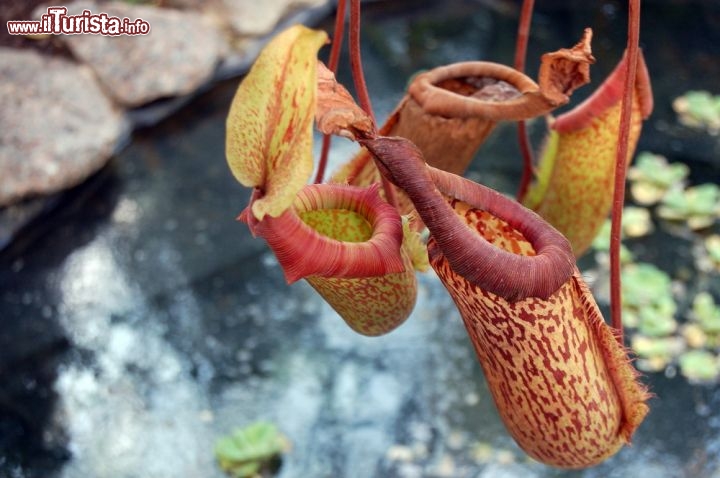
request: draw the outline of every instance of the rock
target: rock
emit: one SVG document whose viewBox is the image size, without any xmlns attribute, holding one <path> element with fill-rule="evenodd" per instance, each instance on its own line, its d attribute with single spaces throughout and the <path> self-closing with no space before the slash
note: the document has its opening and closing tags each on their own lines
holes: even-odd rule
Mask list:
<svg viewBox="0 0 720 478">
<path fill-rule="evenodd" d="M 298 10 L 320 7 L 327 4 L 329 0 L 263 0 L 262 2 L 229 0 L 221 0 L 229 14 L 229 23 L 236 34 L 243 36 L 259 36 L 264 35 L 272 31 L 281 19 Z"/>
<path fill-rule="evenodd" d="M 17 233 L 34 219 L 39 216 L 45 211 L 50 210 L 58 201 L 57 194 L 29 199 L 7 206 L 0 209 L 0 251 L 11 243 Z"/>
<path fill-rule="evenodd" d="M 301 23 L 310 26 L 316 25 L 332 11 L 335 3 L 331 0 L 305 0 L 299 1 L 273 0 L 266 4 L 253 3 L 253 12 L 248 16 L 249 1 L 209 0 L 203 3 L 203 11 L 226 31 L 231 38 L 231 53 L 224 58 L 216 73 L 216 79 L 225 79 L 243 74 L 249 69 L 262 48 L 271 37 L 271 32 L 279 32 L 293 24 Z M 259 14 L 264 11 L 261 23 L 249 21 L 254 16 Z M 198 2 L 203 0 L 167 0 L 172 3 Z"/>
<path fill-rule="evenodd" d="M 0 96 L 2 103 L 0 112 L 0 206 L 5 206 L 28 196 L 51 193 L 76 185 L 103 166 L 114 150 L 125 129 L 125 122 L 120 112 L 116 110 L 101 90 L 89 69 L 65 60 L 49 58 L 33 51 L 0 48 Z"/>
<path fill-rule="evenodd" d="M 229 76 L 234 76 L 248 68 L 266 41 L 269 34 L 283 29 L 288 25 L 296 23 L 315 24 L 330 12 L 335 3 L 331 0 L 266 0 L 262 2 L 247 0 L 166 0 L 163 5 L 184 10 L 200 12 L 216 24 L 231 37 L 231 51 L 226 61 L 234 64 L 241 64 L 240 68 L 232 66 L 233 73 Z M 224 63 L 221 68 L 227 68 Z"/>
<path fill-rule="evenodd" d="M 151 32 L 146 35 L 127 36 L 76 35 L 63 35 L 59 37 L 68 47 L 74 56 L 91 67 L 111 96 L 118 102 L 127 107 L 135 107 L 164 97 L 185 95 L 191 93 L 212 78 L 216 66 L 227 46 L 218 27 L 202 15 L 171 9 L 132 5 L 121 3 L 98 3 L 91 1 L 80 1 L 68 5 L 68 14 L 77 15 L 86 9 L 95 14 L 103 13 L 132 21 L 141 19 L 150 24 Z"/>
</svg>

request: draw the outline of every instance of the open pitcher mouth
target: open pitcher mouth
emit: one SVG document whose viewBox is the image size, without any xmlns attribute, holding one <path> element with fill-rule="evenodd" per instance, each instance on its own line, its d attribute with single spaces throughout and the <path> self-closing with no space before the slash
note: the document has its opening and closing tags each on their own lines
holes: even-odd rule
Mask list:
<svg viewBox="0 0 720 478">
<path fill-rule="evenodd" d="M 428 113 L 445 117 L 462 118 L 480 117 L 492 121 L 524 119 L 538 115 L 520 106 L 528 101 L 525 95 L 539 90 L 539 85 L 523 73 L 510 67 L 496 63 L 479 61 L 457 63 L 437 68 L 418 75 L 408 88 L 409 95 Z"/>
<path fill-rule="evenodd" d="M 473 265 L 472 261 L 461 258 L 465 253 L 459 250 L 460 256 L 448 258 L 456 272 L 480 287 L 512 301 L 528 297 L 547 298 L 564 284 L 574 271 L 575 263 L 570 244 L 564 236 L 534 212 L 493 190 L 434 168 L 430 168 L 430 174 L 438 190 L 445 195 L 459 201 L 468 207 L 485 211 L 495 218 L 510 231 L 517 233 L 516 247 L 500 248 L 489 243 L 468 226 L 466 232 L 475 237 L 472 241 L 483 260 L 479 266 Z M 454 246 L 438 244 L 444 255 L 455 255 Z"/>
<path fill-rule="evenodd" d="M 395 329 L 408 318 L 415 304 L 417 289 L 413 260 L 403 245 L 403 227 L 401 219 L 394 208 L 380 198 L 378 183 L 366 188 L 332 184 L 316 184 L 307 186 L 300 191 L 291 207 L 277 218 L 268 216 L 257 222 L 247 208 L 240 217 L 249 224 L 251 232 L 264 238 L 275 254 L 289 284 L 304 278 L 333 308 L 354 331 L 367 336 L 382 335 Z"/>
<path fill-rule="evenodd" d="M 390 173 L 390 179 L 408 195 L 437 245 L 456 273 L 479 287 L 512 301 L 533 297 L 547 298 L 570 278 L 575 268 L 575 262 L 570 245 L 566 238 L 537 214 L 514 201 L 491 189 L 461 177 L 426 165 L 420 150 L 405 138 L 381 138 L 362 142 Z M 535 252 L 533 256 L 516 254 L 494 246 L 470 229 L 449 204 L 445 197 L 457 199 L 495 215 L 522 234 L 532 246 Z"/>
<path fill-rule="evenodd" d="M 405 267 L 400 254 L 403 233 L 401 220 L 395 209 L 380 198 L 377 184 L 366 188 L 329 184 L 317 184 L 304 187 L 298 194 L 291 207 L 276 218 L 267 216 L 258 222 L 246 209 L 239 218 L 248 223 L 253 234 L 264 238 L 275 253 L 289 283 L 311 276 L 351 278 L 368 277 L 403 271 Z"/>
<path fill-rule="evenodd" d="M 408 93 L 400 102 L 378 133 L 384 136 L 399 136 L 411 140 L 422 152 L 427 164 L 452 173 L 463 174 L 485 140 L 499 121 L 518 121 L 545 115 L 568 102 L 573 91 L 589 81 L 589 65 L 594 62 L 590 46 L 592 30 L 586 29 L 580 41 L 571 48 L 565 48 L 543 55 L 537 83 L 515 68 L 492 62 L 480 61 L 460 62 L 435 68 L 417 75 L 408 86 Z M 341 180 L 350 179 L 351 183 L 359 185 L 378 180 L 380 176 L 366 155 L 361 153 L 335 177 Z M 412 208 L 403 203 L 402 212 L 409 212 Z"/>
<path fill-rule="evenodd" d="M 527 101 L 524 93 L 538 90 L 538 85 L 528 77 L 513 68 L 491 62 L 473 61 L 442 66 L 420 74 L 409 85 L 407 95 L 391 118 L 392 129 L 384 134 L 408 138 L 421 149 L 428 164 L 456 174 L 463 174 L 481 146 L 499 121 L 518 118 L 519 112 L 528 110 L 523 106 Z M 527 116 L 534 116 L 536 111 L 528 111 Z"/>
<path fill-rule="evenodd" d="M 431 265 L 458 307 L 503 421 L 517 442 L 528 454 L 545 463 L 564 468 L 582 468 L 601 462 L 626 444 L 647 413 L 647 391 L 641 384 L 613 330 L 608 327 L 577 269 L 569 242 L 554 228 L 531 210 L 487 187 L 426 165 L 418 148 L 404 138 L 381 138 L 362 142 L 389 173 L 389 179 L 406 192 L 431 233 L 428 249 Z M 564 417 L 571 426 L 558 431 L 558 417 Z"/>
<path fill-rule="evenodd" d="M 460 275 L 432 238 L 428 246 L 431 264 L 459 310 L 501 418 L 508 430 L 523 450 L 535 459 L 560 468 L 584 468 L 601 462 L 631 440 L 631 436 L 649 410 L 645 402 L 649 396 L 627 358 L 626 351 L 618 342 L 614 330 L 607 326 L 590 292 L 576 268 L 566 282 L 546 298 L 530 297 L 516 301 L 506 299 Z M 453 208 L 474 232 L 496 248 L 515 254 L 532 256 L 533 244 L 521 232 L 487 211 L 458 200 L 451 200 Z M 503 260 L 505 269 L 514 267 Z M 569 424 L 561 429 L 558 422 Z"/>
<path fill-rule="evenodd" d="M 462 62 L 440 67 L 418 75 L 408 88 L 409 95 L 428 113 L 445 117 L 462 118 L 480 117 L 490 121 L 517 121 L 544 115 L 569 101 L 569 96 L 577 88 L 589 82 L 589 65 L 594 62 L 590 46 L 593 31 L 586 29 L 581 39 L 575 46 L 543 55 L 537 83 L 518 70 L 501 64 L 479 61 Z"/>
</svg>

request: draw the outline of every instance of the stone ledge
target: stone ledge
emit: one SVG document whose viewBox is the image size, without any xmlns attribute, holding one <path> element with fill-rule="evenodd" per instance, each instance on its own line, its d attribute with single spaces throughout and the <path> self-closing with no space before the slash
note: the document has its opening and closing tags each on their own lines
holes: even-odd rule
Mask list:
<svg viewBox="0 0 720 478">
<path fill-rule="evenodd" d="M 77 184 L 102 167 L 113 152 L 119 140 L 129 129 L 121 111 L 102 93 L 89 68 L 61 59 L 50 59 L 33 51 L 0 48 L 0 94 L 4 99 L 4 106 L 0 111 L 0 169 L 3 173 L 0 183 L 0 204 L 6 205 L 32 195 L 52 193 Z"/>
<path fill-rule="evenodd" d="M 59 40 L 68 47 L 75 61 L 42 55 L 31 49 L 0 48 L 0 95 L 5 99 L 0 115 L 0 219 L 0 249 L 4 248 L 24 225 L 50 208 L 38 206 L 45 197 L 48 204 L 58 204 L 57 193 L 80 183 L 99 169 L 125 144 L 132 129 L 153 124 L 168 116 L 216 81 L 244 74 L 271 36 L 293 23 L 315 24 L 335 6 L 333 0 L 266 0 L 262 2 L 215 0 L 165 0 L 164 7 L 81 0 L 66 4 L 70 14 L 82 13 L 82 9 L 134 19 L 141 18 L 151 23 L 151 34 L 146 37 L 103 37 L 91 35 L 60 36 L 38 41 Z M 39 18 L 48 8 L 37 8 L 31 19 Z M 263 22 L 251 18 L 262 17 Z"/>
<path fill-rule="evenodd" d="M 222 34 L 214 24 L 204 16 L 177 10 L 121 3 L 100 3 L 88 0 L 71 3 L 68 8 L 69 15 L 79 15 L 86 9 L 92 12 L 103 12 L 120 18 L 141 19 L 151 24 L 150 34 L 137 36 L 64 35 L 59 37 L 78 61 L 87 65 L 93 70 L 104 89 L 114 101 L 125 107 L 135 107 L 163 98 L 189 94 L 210 79 L 221 56 L 230 47 L 224 43 Z"/>
</svg>

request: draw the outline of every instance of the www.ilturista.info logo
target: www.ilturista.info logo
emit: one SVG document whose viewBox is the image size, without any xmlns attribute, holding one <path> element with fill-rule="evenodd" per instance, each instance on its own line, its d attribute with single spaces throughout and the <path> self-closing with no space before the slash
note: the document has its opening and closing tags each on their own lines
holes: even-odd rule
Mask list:
<svg viewBox="0 0 720 478">
<path fill-rule="evenodd" d="M 7 21 L 8 32 L 13 35 L 80 34 L 90 34 L 116 36 L 121 35 L 147 35 L 150 31 L 150 24 L 139 18 L 134 20 L 110 16 L 106 13 L 93 14 L 86 8 L 80 15 L 67 15 L 67 7 L 59 6 L 47 7 L 47 13 L 42 15 L 39 21 L 26 20 L 22 21 Z"/>
</svg>

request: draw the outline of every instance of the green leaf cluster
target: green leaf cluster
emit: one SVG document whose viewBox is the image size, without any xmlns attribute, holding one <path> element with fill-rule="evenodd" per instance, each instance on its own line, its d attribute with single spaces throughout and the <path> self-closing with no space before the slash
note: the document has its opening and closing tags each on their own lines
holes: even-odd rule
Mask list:
<svg viewBox="0 0 720 478">
<path fill-rule="evenodd" d="M 669 190 L 681 188 L 689 173 L 687 165 L 680 163 L 669 163 L 665 157 L 648 152 L 641 152 L 637 156 L 633 166 L 628 171 L 628 179 L 630 183 L 630 191 L 633 198 L 638 204 L 646 206 L 653 205 L 661 201 Z"/>
<path fill-rule="evenodd" d="M 720 216 L 720 187 L 712 182 L 684 189 L 672 189 L 663 197 L 662 202 L 657 211 L 658 216 L 665 219 L 678 221 L 685 220 L 690 228 L 694 230 L 704 229 L 714 224 L 715 220 Z"/>
<path fill-rule="evenodd" d="M 230 435 L 222 437 L 216 442 L 214 452 L 220 466 L 224 471 L 234 478 L 248 478 L 258 476 L 262 467 L 281 454 L 289 448 L 288 440 L 282 435 L 274 424 L 267 422 L 261 421 L 248 425 L 247 427 L 235 429 Z"/>
<path fill-rule="evenodd" d="M 701 90 L 692 90 L 679 97 L 674 100 L 673 105 L 674 110 L 678 113 L 680 122 L 689 127 L 706 129 L 711 134 L 717 134 L 720 130 L 720 95 L 712 95 L 710 92 Z"/>
<path fill-rule="evenodd" d="M 639 263 L 626 266 L 622 272 L 622 284 L 624 317 L 629 327 L 637 327 L 643 335 L 651 337 L 662 337 L 673 333 L 677 328 L 677 322 L 675 318 L 677 306 L 672 294 L 670 277 L 651 263 Z"/>
</svg>

